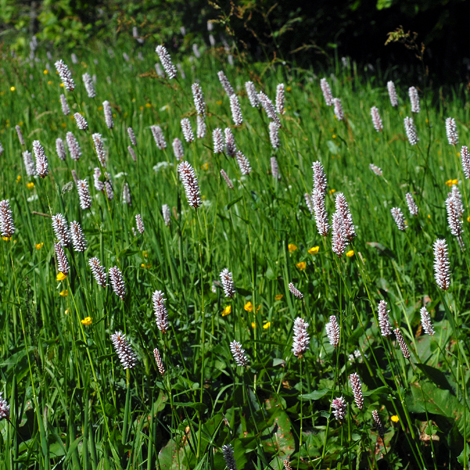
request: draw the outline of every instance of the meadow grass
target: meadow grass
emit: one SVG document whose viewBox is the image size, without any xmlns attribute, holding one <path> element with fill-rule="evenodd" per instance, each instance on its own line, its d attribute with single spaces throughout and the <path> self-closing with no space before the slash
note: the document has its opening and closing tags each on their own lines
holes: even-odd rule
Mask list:
<svg viewBox="0 0 470 470">
<path fill-rule="evenodd" d="M 336 68 L 333 75 L 325 74 L 334 96 L 341 99 L 345 118 L 340 122 L 324 100 L 320 87 L 321 71 L 304 71 L 279 65 L 228 63 L 221 49 L 201 48 L 201 57 L 177 56 L 185 75 L 172 80 L 155 75 L 156 44 L 146 44 L 126 61 L 119 50 L 84 53 L 76 64 L 65 58 L 77 87 L 66 93 L 52 63 L 61 56 L 28 63 L 4 57 L 0 86 L 2 163 L 1 198 L 9 200 L 16 231 L 10 239 L 1 240 L 0 389 L 10 406 L 10 419 L 0 421 L 0 468 L 167 469 L 224 469 L 222 446 L 232 444 L 237 468 L 385 468 L 468 468 L 470 423 L 467 389 L 470 369 L 467 331 L 469 260 L 448 227 L 445 202 L 452 183 L 456 183 L 468 208 L 468 190 L 460 159 L 460 145 L 450 146 L 446 138 L 445 118 L 455 117 L 461 145 L 468 143 L 469 108 L 462 89 L 445 98 L 436 90 L 396 79 L 399 106 L 392 108 L 387 91 L 388 75 L 368 78 L 355 68 Z M 328 181 L 325 203 L 331 224 L 337 192 L 345 193 L 357 235 L 340 258 L 332 250 L 331 235 L 320 236 L 303 194 L 312 192 L 312 162 L 321 161 Z M 85 252 L 64 249 L 71 268 L 66 278 L 58 273 L 51 217 L 59 213 L 81 224 L 88 245 Z M 269 120 L 264 110 L 251 107 L 243 84 L 250 79 L 274 101 L 278 83 L 285 83 L 285 114 L 280 115 L 280 147 L 274 151 L 269 140 Z M 196 210 L 188 204 L 171 145 L 176 136 L 183 142 L 184 158 L 196 170 L 202 203 Z M 213 153 L 212 130 L 231 127 L 237 146 L 249 160 L 253 172 L 242 177 L 236 158 Z M 196 113 L 190 86 L 198 81 L 207 103 L 205 137 L 188 144 L 183 137 L 180 120 L 188 117 L 196 134 Z M 127 293 L 121 301 L 110 285 L 101 288 L 94 280 L 87 260 L 97 256 L 107 271 L 116 265 L 122 273 Z M 113 200 L 94 188 L 93 170 L 100 166 L 91 134 L 101 133 L 107 154 L 107 170 L 115 193 Z M 435 283 L 433 245 L 437 239 L 447 239 L 451 270 L 451 287 L 444 292 Z M 22 156 L 39 139 L 49 160 L 49 174 L 44 178 L 27 176 Z M 387 302 L 392 329 L 399 328 L 412 357 L 405 360 L 395 336 L 382 337 L 376 312 L 381 299 Z M 407 89 L 414 84 L 420 91 L 421 111 L 413 115 L 420 143 L 411 147 L 405 133 L 404 118 L 412 115 Z M 78 138 L 83 153 L 78 161 L 58 159 L 55 140 L 70 130 Z M 118 330 L 125 334 L 137 356 L 136 366 L 124 371 L 110 337 Z M 234 127 L 229 100 L 216 75 L 223 69 L 239 99 L 244 124 Z M 293 355 L 293 323 L 299 316 L 308 323 L 309 347 L 302 355 Z M 162 290 L 168 312 L 169 328 L 163 334 L 156 325 L 151 295 Z M 82 211 L 71 170 L 89 183 L 92 207 Z M 338 346 L 331 346 L 324 327 L 335 314 L 341 332 Z M 356 372 L 362 381 L 363 405 L 359 410 L 348 377 Z M 430 312 L 436 333 L 430 337 L 421 328 L 420 309 L 425 305 Z M 225 298 L 220 273 L 225 269 L 232 273 L 236 294 Z M 250 363 L 238 367 L 229 346 L 233 341 L 239 342 Z M 342 396 L 347 404 L 343 421 L 334 419 L 331 401 Z M 96 98 L 88 98 L 81 75 L 96 75 Z M 158 150 L 149 126 L 161 126 L 167 148 Z M 399 231 L 390 211 L 400 206 L 408 228 Z M 370 107 L 377 106 L 383 122 L 383 132 L 373 129 Z M 419 210 L 417 217 L 410 215 L 404 194 L 412 193 Z M 103 101 L 111 103 L 114 128 L 106 127 Z M 73 114 L 80 111 L 89 125 L 86 131 L 78 130 Z M 129 152 L 128 126 L 136 135 L 135 162 Z M 64 92 L 72 113 L 63 116 L 59 95 Z M 277 158 L 280 180 L 271 175 L 271 156 Z M 152 352 L 159 349 L 165 372 L 162 376 Z M 464 243 L 469 244 L 467 212 L 463 212 Z M 167 227 L 162 212 L 164 203 L 170 207 L 171 223 Z M 123 203 L 123 188 L 128 183 L 132 204 Z M 224 169 L 235 186 L 230 190 L 219 172 Z M 137 213 L 146 227 L 142 235 L 135 229 Z M 290 282 L 304 295 L 300 301 L 289 290 Z M 21 127 L 26 146 L 21 146 L 14 126 Z M 372 412 L 377 411 L 384 430 L 375 425 Z M 372 162 L 383 171 L 380 177 L 368 168 Z"/>
</svg>

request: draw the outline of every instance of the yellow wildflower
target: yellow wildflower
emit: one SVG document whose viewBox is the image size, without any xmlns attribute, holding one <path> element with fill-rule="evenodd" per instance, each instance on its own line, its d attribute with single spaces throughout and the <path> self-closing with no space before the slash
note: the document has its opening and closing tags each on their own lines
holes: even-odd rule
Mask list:
<svg viewBox="0 0 470 470">
<path fill-rule="evenodd" d="M 209 164 L 207 162 L 205 163 L 201 166 L 201 169 L 206 170 L 210 169 L 209 168 Z"/>
<path fill-rule="evenodd" d="M 152 107 L 151 103 L 147 103 L 146 102 L 145 107 L 149 108 Z"/>
<path fill-rule="evenodd" d="M 222 105 L 222 101 L 221 100 L 217 100 L 219 101 L 216 101 L 217 106 L 218 105 Z"/>
<path fill-rule="evenodd" d="M 468 216 L 467 221 L 470 222 L 470 217 L 469 218 Z"/>
<path fill-rule="evenodd" d="M 86 326 L 90 325 L 92 322 L 92 318 L 90 317 L 86 317 L 85 319 L 81 320 L 81 323 Z"/>
<path fill-rule="evenodd" d="M 26 184 L 26 187 L 29 189 L 33 189 L 34 187 L 34 182 L 30 182 Z"/>
<path fill-rule="evenodd" d="M 16 182 L 19 183 L 21 180 L 21 175 L 18 175 L 17 178 Z"/>
<path fill-rule="evenodd" d="M 261 305 L 259 305 L 256 310 L 256 312 L 259 312 L 260 308 L 261 310 Z"/>
<path fill-rule="evenodd" d="M 253 305 L 250 301 L 246 303 L 244 307 L 244 310 L 248 312 L 252 312 L 253 310 Z"/>
<path fill-rule="evenodd" d="M 56 281 L 57 279 L 57 281 L 61 281 L 65 279 L 66 279 L 67 275 L 63 274 L 65 273 L 59 272 L 57 275 Z"/>
<path fill-rule="evenodd" d="M 329 194 L 331 195 L 337 191 L 335 189 L 331 189 L 330 191 L 329 189 Z"/>
<path fill-rule="evenodd" d="M 286 91 L 289 92 L 293 89 L 289 86 L 287 88 L 286 86 Z"/>
<path fill-rule="evenodd" d="M 275 300 L 281 300 L 283 297 L 283 295 L 281 294 L 279 294 L 275 296 Z"/>
<path fill-rule="evenodd" d="M 252 322 L 251 325 L 253 329 L 256 329 L 256 323 L 254 322 Z"/>
<path fill-rule="evenodd" d="M 5 236 L 1 238 L 5 241 L 10 241 L 11 239 L 11 237 L 7 237 Z"/>
<path fill-rule="evenodd" d="M 142 252 L 143 256 L 147 258 L 148 256 L 148 251 L 144 251 Z"/>
<path fill-rule="evenodd" d="M 349 250 L 346 254 L 347 257 L 350 257 L 354 256 L 354 250 Z"/>
<path fill-rule="evenodd" d="M 397 423 L 399 422 L 399 419 L 398 415 L 395 415 L 391 416 L 391 418 L 392 422 Z"/>
<path fill-rule="evenodd" d="M 450 187 L 453 185 L 457 185 L 458 184 L 458 180 L 456 179 L 450 179 L 444 183 L 446 184 L 446 185 Z"/>
<path fill-rule="evenodd" d="M 315 246 L 315 247 L 310 248 L 308 251 L 309 254 L 314 255 L 318 254 L 319 250 L 319 246 Z"/>
<path fill-rule="evenodd" d="M 263 324 L 263 328 L 266 329 L 270 328 L 271 324 L 271 322 L 265 322 L 267 323 Z"/>
<path fill-rule="evenodd" d="M 291 253 L 297 250 L 297 246 L 294 244 L 288 244 L 288 249 L 290 253 Z"/>
<path fill-rule="evenodd" d="M 39 250 L 43 247 L 44 243 L 37 243 L 36 245 L 35 243 L 35 247 L 38 251 Z"/>
<path fill-rule="evenodd" d="M 47 84 L 50 85 L 52 84 L 52 81 L 48 81 Z"/>
<path fill-rule="evenodd" d="M 66 315 L 70 313 L 70 309 L 66 309 L 64 313 L 66 314 Z"/>
<path fill-rule="evenodd" d="M 230 305 L 226 306 L 222 312 L 222 316 L 226 316 L 230 314 L 232 309 Z"/>
<path fill-rule="evenodd" d="M 48 74 L 48 70 L 46 69 L 42 72 L 46 75 Z"/>
<path fill-rule="evenodd" d="M 335 139 L 336 137 L 335 133 L 334 135 L 333 133 L 332 138 Z"/>
<path fill-rule="evenodd" d="M 62 83 L 61 82 L 60 87 L 64 87 L 64 84 Z"/>
<path fill-rule="evenodd" d="M 16 89 L 13 85 L 10 89 L 11 92 L 14 92 Z"/>
<path fill-rule="evenodd" d="M 306 268 L 306 262 L 300 262 L 295 265 L 301 270 L 305 270 Z"/>
<path fill-rule="evenodd" d="M 62 122 L 61 125 L 61 126 L 65 128 L 67 126 L 66 123 Z"/>
<path fill-rule="evenodd" d="M 68 290 L 66 289 L 62 291 L 61 291 L 59 295 L 63 297 L 68 296 Z"/>
</svg>

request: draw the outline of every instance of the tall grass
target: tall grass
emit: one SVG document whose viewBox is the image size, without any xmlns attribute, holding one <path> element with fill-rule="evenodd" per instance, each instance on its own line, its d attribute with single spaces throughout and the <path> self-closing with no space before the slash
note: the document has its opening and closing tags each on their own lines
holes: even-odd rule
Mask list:
<svg viewBox="0 0 470 470">
<path fill-rule="evenodd" d="M 319 77 L 308 71 L 240 62 L 231 67 L 217 49 L 200 48 L 202 57 L 178 57 L 185 75 L 171 81 L 154 74 L 155 44 L 145 44 L 141 61 L 133 50 L 127 62 L 119 50 L 83 54 L 78 64 L 68 63 L 77 87 L 66 93 L 53 67 L 45 59 L 26 63 L 5 57 L 0 85 L 2 162 L 1 199 L 9 199 L 17 231 L 10 240 L 1 240 L 0 389 L 11 407 L 9 420 L 0 421 L 0 468 L 166 469 L 225 468 L 221 446 L 231 444 L 238 469 L 281 469 L 286 459 L 292 468 L 385 468 L 428 468 L 468 467 L 470 424 L 467 390 L 470 366 L 467 328 L 470 261 L 447 226 L 445 201 L 451 185 L 456 182 L 468 209 L 468 193 L 459 158 L 460 147 L 447 143 L 445 118 L 455 117 L 461 145 L 468 143 L 469 108 L 458 89 L 453 97 L 437 99 L 439 90 L 419 88 L 419 83 L 397 83 L 399 107 L 391 107 L 386 86 L 389 77 L 366 79 L 357 68 L 339 68 L 327 79 L 345 114 L 341 122 L 324 102 Z M 331 224 L 336 192 L 344 193 L 358 234 L 340 259 L 331 249 L 331 237 L 320 237 L 303 195 L 312 192 L 312 164 L 320 160 L 328 178 L 326 205 Z M 68 276 L 58 276 L 51 216 L 60 213 L 81 225 L 88 245 L 85 253 L 65 249 L 71 267 Z M 243 84 L 250 79 L 274 102 L 278 83 L 285 83 L 285 114 L 280 116 L 279 149 L 271 147 L 266 111 L 251 107 Z M 171 144 L 176 137 L 183 141 L 184 159 L 194 167 L 201 191 L 202 207 L 189 207 Z M 253 172 L 243 177 L 235 159 L 213 152 L 212 131 L 231 127 L 238 148 L 248 158 Z M 190 85 L 198 81 L 207 103 L 206 136 L 189 144 L 183 138 L 180 121 L 188 117 L 195 132 L 197 118 Z M 100 165 L 91 136 L 101 133 L 108 157 L 107 170 L 115 192 L 112 201 L 93 187 L 93 170 Z M 433 242 L 447 239 L 451 269 L 451 289 L 442 292 L 433 278 Z M 87 260 L 96 256 L 108 272 L 115 265 L 122 273 L 127 293 L 121 300 L 110 285 L 101 288 L 94 280 Z M 21 156 L 39 139 L 49 160 L 49 174 L 44 178 L 28 177 Z M 392 329 L 399 328 L 412 357 L 405 359 L 395 336 L 382 337 L 376 308 L 381 300 L 387 301 Z M 412 84 L 420 89 L 421 111 L 413 116 L 420 143 L 411 147 L 405 134 L 404 117 L 412 115 L 407 90 Z M 125 334 L 138 359 L 135 368 L 123 370 L 110 338 L 117 330 Z M 79 160 L 59 160 L 54 145 L 70 131 L 78 138 L 83 153 Z M 238 96 L 244 124 L 234 127 L 229 100 L 216 75 L 223 69 Z M 308 322 L 309 350 L 297 357 L 292 353 L 293 325 L 297 316 Z M 151 295 L 162 290 L 169 316 L 169 328 L 163 333 L 156 325 Z M 82 210 L 72 173 L 88 181 L 92 197 L 92 209 Z M 335 314 L 341 332 L 338 347 L 331 346 L 324 327 Z M 226 299 L 219 276 L 224 268 L 233 274 L 236 295 Z M 348 377 L 356 372 L 361 379 L 364 404 L 359 410 Z M 237 366 L 229 346 L 234 340 L 241 344 L 249 361 L 246 367 Z M 420 308 L 430 311 L 436 334 L 426 335 L 420 325 Z M 334 419 L 331 401 L 343 396 L 348 406 L 343 421 Z M 89 98 L 81 78 L 84 73 L 96 76 L 96 98 Z M 150 127 L 160 125 L 168 147 L 157 149 Z M 390 211 L 398 206 L 405 215 L 407 229 L 399 231 Z M 376 132 L 369 112 L 376 105 L 383 122 L 383 132 Z M 420 212 L 414 218 L 408 211 L 405 195 L 411 192 Z M 114 127 L 109 129 L 102 109 L 106 99 L 112 107 Z M 135 162 L 129 152 L 128 126 L 136 132 Z M 63 116 L 59 95 L 65 92 L 72 115 Z M 83 113 L 89 129 L 79 130 L 72 114 Z M 276 157 L 281 179 L 271 177 L 272 156 Z M 301 301 L 288 291 L 291 281 L 304 295 Z M 171 223 L 167 227 L 162 212 L 164 203 L 170 207 Z M 152 350 L 158 349 L 165 371 L 162 376 Z M 231 191 L 219 173 L 223 168 L 235 186 Z M 132 204 L 123 203 L 123 189 L 128 185 Z M 26 144 L 21 146 L 14 126 L 20 125 Z M 372 412 L 376 410 L 385 430 L 377 429 Z M 135 227 L 138 213 L 146 230 L 141 234 Z M 469 246 L 465 211 L 463 242 Z M 384 174 L 377 176 L 368 166 L 373 162 Z"/>
</svg>

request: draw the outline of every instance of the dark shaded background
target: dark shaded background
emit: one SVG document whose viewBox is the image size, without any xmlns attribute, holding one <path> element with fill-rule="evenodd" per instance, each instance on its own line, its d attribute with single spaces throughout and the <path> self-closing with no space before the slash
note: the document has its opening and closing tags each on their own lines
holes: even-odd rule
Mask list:
<svg viewBox="0 0 470 470">
<path fill-rule="evenodd" d="M 315 0 L 242 0 L 235 2 L 227 0 L 143 0 L 132 2 L 125 0 L 35 0 L 3 0 L 0 15 L 0 39 L 21 54 L 28 55 L 31 36 L 36 35 L 40 47 L 76 50 L 92 48 L 97 41 L 126 46 L 134 26 L 139 27 L 139 34 L 150 40 L 188 49 L 191 41 L 208 41 L 207 20 L 215 20 L 213 33 L 219 40 L 222 36 L 231 47 L 234 41 L 238 50 L 252 60 L 283 60 L 304 67 L 315 65 L 330 66 L 335 59 L 347 56 L 363 65 L 370 63 L 384 68 L 392 66 L 400 67 L 400 73 L 415 72 L 420 65 L 413 52 L 398 43 L 384 46 L 388 33 L 403 25 L 404 30 L 418 33 L 417 42 L 425 45 L 424 57 L 432 79 L 442 83 L 468 83 L 470 79 L 470 41 L 468 23 L 470 16 L 470 2 L 466 0 L 348 0 L 339 1 Z M 188 33 L 183 41 L 180 30 L 182 25 Z"/>
</svg>

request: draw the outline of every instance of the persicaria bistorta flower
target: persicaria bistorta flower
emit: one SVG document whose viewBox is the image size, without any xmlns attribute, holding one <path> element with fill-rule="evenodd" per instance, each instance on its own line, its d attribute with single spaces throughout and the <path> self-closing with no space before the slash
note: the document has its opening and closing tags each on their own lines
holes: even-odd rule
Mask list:
<svg viewBox="0 0 470 470">
<path fill-rule="evenodd" d="M 330 228 L 328 220 L 328 215 L 326 211 L 325 204 L 325 194 L 315 188 L 312 195 L 314 213 L 316 225 L 318 231 L 321 236 L 327 236 L 329 232 Z M 340 223 L 340 218 L 338 220 Z M 338 227 L 341 225 L 342 228 L 342 223 Z"/>
<path fill-rule="evenodd" d="M 338 121 L 340 121 L 344 119 L 344 115 L 342 106 L 341 101 L 339 98 L 335 98 L 333 99 L 334 111 L 335 115 Z"/>
<path fill-rule="evenodd" d="M 407 359 L 411 358 L 410 357 L 410 353 L 407 346 L 402 334 L 399 328 L 395 328 L 397 329 L 394 329 L 394 332 L 399 344 L 404 357 Z"/>
<path fill-rule="evenodd" d="M 411 111 L 414 113 L 419 113 L 420 111 L 420 106 L 418 92 L 416 88 L 414 87 L 410 87 L 409 90 L 409 96 L 411 104 Z"/>
<path fill-rule="evenodd" d="M 384 436 L 384 431 L 385 431 L 379 416 L 378 412 L 375 410 L 372 411 L 372 416 L 377 430 L 379 434 L 383 439 Z"/>
<path fill-rule="evenodd" d="M 329 319 L 330 321 L 326 324 L 325 328 L 326 330 L 327 336 L 331 345 L 335 348 L 339 345 L 340 339 L 340 328 L 336 318 L 336 316 L 332 315 Z"/>
<path fill-rule="evenodd" d="M 183 118 L 181 121 L 181 126 L 183 134 L 184 137 L 187 143 L 191 143 L 195 140 L 190 121 L 188 118 Z"/>
<path fill-rule="evenodd" d="M 463 226 L 461 218 L 461 212 L 463 212 L 461 200 L 457 199 L 451 192 L 446 200 L 447 220 L 452 234 L 457 238 L 459 245 L 462 250 L 464 249 L 464 244 L 462 236 L 463 232 Z"/>
<path fill-rule="evenodd" d="M 77 188 L 80 200 L 80 205 L 83 210 L 90 209 L 92 205 L 92 201 L 91 196 L 89 191 L 88 182 L 85 180 L 78 180 L 77 184 Z"/>
<path fill-rule="evenodd" d="M 162 206 L 162 213 L 164 221 L 166 226 L 170 226 L 171 222 L 169 205 L 165 204 L 163 205 Z"/>
<path fill-rule="evenodd" d="M 226 183 L 229 188 L 230 189 L 234 189 L 233 183 L 232 182 L 225 171 L 222 168 L 220 171 L 221 176 L 222 176 Z"/>
<path fill-rule="evenodd" d="M 390 99 L 392 107 L 394 107 L 398 106 L 398 100 L 396 90 L 393 81 L 388 81 L 387 86 Z"/>
<path fill-rule="evenodd" d="M 249 361 L 246 355 L 245 356 L 245 351 L 242 347 L 241 343 L 240 343 L 236 341 L 232 341 L 230 344 L 230 348 L 235 361 L 236 362 L 238 366 L 245 367 L 248 365 Z"/>
<path fill-rule="evenodd" d="M 436 333 L 435 332 L 431 319 L 430 315 L 425 306 L 423 306 L 420 311 L 421 320 L 421 324 L 423 329 L 425 333 L 431 336 L 432 336 Z"/>
<path fill-rule="evenodd" d="M 272 102 L 266 94 L 262 92 L 258 93 L 258 98 L 269 119 L 273 120 L 280 128 L 281 126 L 282 128 L 281 123 L 277 114 L 274 106 Z"/>
<path fill-rule="evenodd" d="M 272 177 L 276 180 L 282 179 L 281 178 L 281 176 L 279 172 L 279 169 L 277 161 L 275 157 L 271 157 L 271 169 Z"/>
<path fill-rule="evenodd" d="M 346 238 L 341 215 L 337 212 L 333 213 L 332 230 L 332 249 L 335 254 L 340 258 L 341 258 L 345 251 L 346 245 Z"/>
<path fill-rule="evenodd" d="M 60 245 L 65 247 L 70 245 L 70 233 L 68 227 L 67 222 L 65 218 L 62 214 L 58 213 L 52 217 L 52 224 L 55 235 Z"/>
<path fill-rule="evenodd" d="M 0 420 L 5 419 L 9 420 L 10 414 L 10 406 L 7 401 L 3 398 L 3 392 L 0 392 Z"/>
<path fill-rule="evenodd" d="M 173 64 L 170 56 L 167 50 L 164 46 L 161 45 L 157 46 L 156 51 L 159 57 L 163 67 L 165 71 L 169 78 L 169 79 L 173 79 L 176 78 L 177 74 L 177 70 L 175 66 Z"/>
<path fill-rule="evenodd" d="M 132 144 L 132 145 L 136 146 L 137 144 L 135 135 L 134 131 L 132 127 L 128 127 L 127 131 L 128 133 L 129 138 Z"/>
<path fill-rule="evenodd" d="M 70 231 L 74 250 L 78 252 L 84 252 L 87 247 L 86 240 L 83 233 L 82 229 L 79 223 L 73 220 L 70 225 Z"/>
<path fill-rule="evenodd" d="M 118 297 L 123 301 L 127 292 L 125 284 L 122 273 L 117 266 L 115 266 L 109 269 L 109 275 L 111 283 L 113 290 Z"/>
<path fill-rule="evenodd" d="M 331 404 L 331 408 L 333 409 L 333 416 L 334 414 L 336 420 L 340 421 L 344 421 L 347 411 L 347 404 L 344 398 L 342 398 L 344 397 L 334 398 Z"/>
<path fill-rule="evenodd" d="M 107 276 L 106 272 L 99 259 L 95 257 L 94 257 L 90 259 L 89 260 L 89 265 L 90 267 L 95 280 L 98 285 L 104 288 L 106 288 L 107 284 Z"/>
<path fill-rule="evenodd" d="M 75 84 L 70 71 L 67 65 L 61 60 L 55 62 L 55 67 L 63 83 L 66 90 L 69 91 L 73 91 L 75 87 Z"/>
<path fill-rule="evenodd" d="M 62 247 L 59 243 L 55 243 L 54 246 L 56 256 L 57 260 L 57 267 L 58 271 L 63 273 L 64 275 L 68 275 L 68 274 L 70 267 L 66 256 L 64 251 Z"/>
<path fill-rule="evenodd" d="M 136 221 L 136 225 L 137 229 L 141 235 L 142 234 L 143 234 L 145 230 L 145 228 L 140 214 L 137 214 L 135 217 Z"/>
<path fill-rule="evenodd" d="M 350 241 L 357 236 L 355 230 L 353 222 L 351 213 L 347 202 L 345 197 L 343 193 L 337 193 L 335 201 L 335 205 L 336 211 L 340 214 L 345 238 Z"/>
<path fill-rule="evenodd" d="M 111 108 L 109 101 L 107 101 L 107 100 L 103 102 L 103 108 L 105 119 L 106 124 L 109 129 L 113 129 L 114 125 L 113 118 L 113 116 Z"/>
<path fill-rule="evenodd" d="M 310 339 L 307 330 L 309 324 L 304 321 L 301 317 L 297 317 L 294 322 L 294 326 L 293 328 L 294 332 L 293 341 L 293 346 L 292 351 L 296 357 L 302 357 L 307 350 L 309 345 Z"/>
<path fill-rule="evenodd" d="M 314 215 L 314 204 L 311 196 L 309 193 L 305 193 L 304 196 L 307 207 L 312 215 Z"/>
<path fill-rule="evenodd" d="M 322 78 L 320 81 L 321 90 L 322 90 L 326 105 L 330 107 L 333 103 L 333 98 L 330 86 L 325 78 Z"/>
<path fill-rule="evenodd" d="M 104 189 L 104 184 L 102 180 L 101 182 L 101 172 L 100 168 L 96 167 L 95 169 L 94 167 L 94 176 L 93 174 L 94 180 L 94 186 L 97 191 L 103 191 Z"/>
<path fill-rule="evenodd" d="M 188 202 L 189 205 L 195 209 L 201 205 L 200 191 L 198 181 L 194 170 L 192 166 L 186 161 L 185 161 L 178 165 L 178 171 L 184 186 Z"/>
<path fill-rule="evenodd" d="M 132 200 L 128 183 L 126 182 L 123 187 L 123 189 L 122 200 L 123 204 L 131 205 L 132 204 Z"/>
<path fill-rule="evenodd" d="M 250 81 L 245 83 L 245 87 L 251 106 L 255 108 L 255 107 L 259 107 L 260 103 L 258 97 L 255 86 L 253 82 Z"/>
<path fill-rule="evenodd" d="M 46 155 L 44 149 L 39 141 L 36 139 L 33 143 L 33 150 L 35 155 L 36 163 L 36 174 L 42 178 L 45 178 L 49 172 L 48 167 L 48 160 Z"/>
<path fill-rule="evenodd" d="M 468 147 L 464 146 L 462 146 L 461 151 L 461 158 L 462 166 L 466 179 L 470 179 L 470 155 L 468 149 Z"/>
<path fill-rule="evenodd" d="M 111 340 L 113 343 L 116 352 L 124 369 L 124 370 L 133 368 L 135 366 L 137 358 L 135 353 L 128 341 L 125 334 L 120 331 L 116 331 L 115 334 L 111 335 Z"/>
<path fill-rule="evenodd" d="M 236 155 L 237 149 L 234 136 L 230 128 L 226 128 L 224 132 L 225 134 L 225 148 L 226 152 L 229 157 L 233 157 Z"/>
<path fill-rule="evenodd" d="M 61 106 L 63 114 L 66 116 L 70 114 L 70 109 L 67 102 L 66 98 L 64 94 L 61 94 L 60 97 Z"/>
<path fill-rule="evenodd" d="M 196 111 L 199 116 L 205 116 L 205 111 L 206 105 L 203 94 L 201 86 L 197 83 L 193 83 L 191 88 L 192 90 L 194 103 L 196 108 Z"/>
<path fill-rule="evenodd" d="M 362 386 L 360 378 L 358 374 L 354 373 L 349 376 L 349 380 L 353 393 L 355 402 L 358 408 L 361 410 L 363 409 L 363 404 L 364 402 L 362 390 Z"/>
<path fill-rule="evenodd" d="M 164 334 L 167 332 L 169 326 L 168 319 L 168 313 L 165 304 L 165 299 L 162 291 L 156 290 L 153 295 L 152 298 L 154 308 L 154 312 L 156 319 L 156 323 L 159 330 Z"/>
<path fill-rule="evenodd" d="M 270 141 L 273 148 L 274 149 L 276 149 L 280 147 L 279 131 L 278 125 L 273 121 L 269 123 L 269 131 Z"/>
<path fill-rule="evenodd" d="M 279 115 L 283 115 L 285 112 L 284 106 L 285 102 L 285 87 L 283 83 L 277 85 L 276 92 L 276 111 Z"/>
<path fill-rule="evenodd" d="M 436 282 L 440 289 L 444 290 L 448 290 L 450 286 L 450 265 L 448 255 L 448 251 L 447 244 L 445 239 L 439 239 L 435 241 L 433 246 L 434 250 L 434 264 L 435 278 Z"/>
<path fill-rule="evenodd" d="M 458 144 L 458 138 L 457 127 L 455 121 L 456 120 L 450 117 L 446 119 L 446 132 L 449 144 L 454 146 Z"/>
<path fill-rule="evenodd" d="M 15 127 L 20 143 L 20 145 L 24 146 L 25 144 L 25 143 L 21 129 L 19 125 L 16 125 Z"/>
<path fill-rule="evenodd" d="M 325 195 L 327 190 L 327 179 L 324 170 L 323 166 L 320 161 L 317 161 L 312 164 L 313 174 L 313 184 L 314 190 L 318 191 L 323 195 Z"/>
<path fill-rule="evenodd" d="M 413 119 L 409 117 L 405 117 L 404 121 L 405 129 L 407 136 L 409 142 L 412 146 L 417 144 L 419 140 L 417 133 L 416 128 L 414 124 Z"/>
<path fill-rule="evenodd" d="M 207 128 L 204 117 L 198 115 L 197 118 L 197 138 L 200 139 L 204 138 L 206 133 Z"/>
<path fill-rule="evenodd" d="M 243 122 L 243 118 L 238 98 L 234 93 L 230 97 L 230 106 L 232 114 L 232 118 L 234 122 L 235 126 L 240 126 Z"/>
<path fill-rule="evenodd" d="M 405 231 L 406 229 L 405 219 L 403 214 L 400 208 L 396 207 L 395 207 L 391 209 L 391 213 L 395 221 L 397 226 L 400 231 Z"/>
<path fill-rule="evenodd" d="M 162 150 L 166 149 L 167 145 L 162 130 L 160 127 L 161 126 L 153 125 L 150 128 L 156 144 L 158 149 Z"/>
<path fill-rule="evenodd" d="M 229 297 L 230 298 L 234 297 L 236 291 L 234 286 L 232 273 L 226 268 L 220 273 L 220 276 L 225 295 L 225 297 Z"/>
<path fill-rule="evenodd" d="M 66 158 L 66 152 L 63 140 L 61 138 L 57 138 L 56 141 L 56 152 L 59 158 L 64 161 Z"/>
<path fill-rule="evenodd" d="M 8 237 L 8 238 L 12 237 L 16 229 L 13 220 L 12 216 L 12 212 L 10 208 L 9 200 L 2 200 L 0 203 L 0 229 L 2 237 Z"/>
<path fill-rule="evenodd" d="M 418 214 L 418 208 L 411 193 L 406 193 L 406 199 L 410 214 L 413 216 L 417 216 Z"/>
<path fill-rule="evenodd" d="M 226 465 L 228 469 L 229 470 L 237 470 L 236 463 L 233 452 L 233 447 L 230 444 L 222 446 L 222 451 Z"/>
<path fill-rule="evenodd" d="M 295 297 L 299 299 L 303 299 L 303 294 L 296 288 L 292 282 L 288 285 L 289 290 Z"/>
<path fill-rule="evenodd" d="M 75 137 L 72 132 L 67 132 L 66 136 L 66 140 L 70 155 L 73 160 L 78 161 L 82 153 L 81 150 L 80 146 L 77 139 Z M 100 134 L 95 134 L 92 136 L 98 135 Z"/>
<path fill-rule="evenodd" d="M 165 371 L 164 365 L 161 357 L 158 348 L 155 348 L 153 351 L 154 357 L 159 371 L 162 376 L 164 375 Z"/>
<path fill-rule="evenodd" d="M 36 174 L 36 166 L 32 158 L 32 156 L 30 152 L 26 150 L 26 151 L 23 152 L 23 158 L 26 171 L 27 175 L 30 176 L 35 176 Z"/>
<path fill-rule="evenodd" d="M 88 127 L 87 121 L 85 119 L 81 114 L 77 112 L 77 113 L 74 114 L 74 117 L 78 127 L 81 130 L 86 130 Z"/>
<path fill-rule="evenodd" d="M 379 132 L 383 130 L 383 126 L 381 118 L 377 106 L 376 108 L 375 106 L 371 108 L 371 114 L 373 125 L 377 132 Z"/>
<path fill-rule="evenodd" d="M 369 166 L 370 169 L 378 176 L 383 176 L 383 173 L 381 169 L 375 165 L 371 163 Z"/>
<path fill-rule="evenodd" d="M 248 175 L 250 174 L 252 170 L 249 161 L 246 156 L 245 157 L 241 151 L 237 151 L 236 154 L 237 162 L 241 171 L 242 175 Z"/>
<path fill-rule="evenodd" d="M 223 87 L 226 93 L 229 97 L 235 93 L 234 89 L 225 75 L 223 71 L 219 71 L 217 75 L 218 75 L 219 80 Z"/>
<path fill-rule="evenodd" d="M 81 75 L 89 98 L 93 98 L 96 96 L 96 92 L 94 86 L 92 78 L 88 73 Z"/>
<path fill-rule="evenodd" d="M 382 336 L 387 337 L 391 336 L 392 331 L 387 308 L 387 304 L 384 300 L 380 300 L 378 307 L 378 321 Z"/>
<path fill-rule="evenodd" d="M 224 138 L 223 134 L 222 129 L 218 128 L 215 128 L 212 135 L 213 139 L 214 153 L 216 154 L 223 153 L 224 149 Z"/>
</svg>

